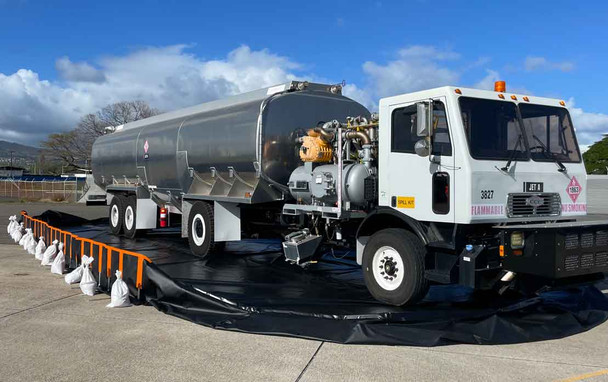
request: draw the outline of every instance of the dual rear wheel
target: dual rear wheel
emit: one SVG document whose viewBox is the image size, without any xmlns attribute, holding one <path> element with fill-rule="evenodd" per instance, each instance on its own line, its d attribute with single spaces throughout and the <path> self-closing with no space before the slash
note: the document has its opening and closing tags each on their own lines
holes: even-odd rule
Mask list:
<svg viewBox="0 0 608 382">
<path fill-rule="evenodd" d="M 136 212 L 137 200 L 135 195 L 126 196 L 122 195 L 113 195 L 112 201 L 110 205 L 109 214 L 110 229 L 113 234 L 118 235 L 122 233 L 129 238 L 134 238 L 137 232 L 136 227 Z"/>
</svg>

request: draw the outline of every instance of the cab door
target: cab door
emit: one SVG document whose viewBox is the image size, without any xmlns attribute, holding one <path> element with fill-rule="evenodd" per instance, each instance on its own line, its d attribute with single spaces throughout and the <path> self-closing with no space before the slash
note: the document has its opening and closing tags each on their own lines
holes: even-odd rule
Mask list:
<svg viewBox="0 0 608 382">
<path fill-rule="evenodd" d="M 444 97 L 433 98 L 432 141 L 432 155 L 423 157 L 415 153 L 414 146 L 422 137 L 418 137 L 415 119 L 417 108 L 417 102 L 428 101 L 428 99 L 401 104 L 387 105 L 383 113 L 385 122 L 380 130 L 379 200 L 381 205 L 390 207 L 417 220 L 453 223 L 455 215 L 453 202 L 455 193 L 454 158 L 455 151 L 452 146 L 447 105 Z"/>
</svg>

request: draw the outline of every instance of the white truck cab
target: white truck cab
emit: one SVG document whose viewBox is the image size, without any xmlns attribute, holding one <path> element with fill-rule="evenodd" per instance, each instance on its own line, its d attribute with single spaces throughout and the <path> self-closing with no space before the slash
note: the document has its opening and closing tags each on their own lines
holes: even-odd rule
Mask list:
<svg viewBox="0 0 608 382">
<path fill-rule="evenodd" d="M 586 174 L 570 117 L 564 102 L 559 100 L 511 93 L 452 87 L 449 86 L 381 99 L 380 103 L 379 152 L 386 154 L 379 157 L 379 205 L 392 207 L 417 220 L 460 224 L 524 222 L 568 219 L 586 214 Z M 420 156 L 415 151 L 415 144 L 425 137 L 418 137 L 414 124 L 418 103 L 432 101 L 433 109 L 433 135 L 430 155 Z"/>
</svg>

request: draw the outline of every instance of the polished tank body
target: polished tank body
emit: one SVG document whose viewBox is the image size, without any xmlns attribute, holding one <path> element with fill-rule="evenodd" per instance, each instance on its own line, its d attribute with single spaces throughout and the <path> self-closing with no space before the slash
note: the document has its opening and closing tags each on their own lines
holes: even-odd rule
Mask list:
<svg viewBox="0 0 608 382">
<path fill-rule="evenodd" d="M 132 185 L 145 186 L 158 194 L 184 195 L 218 200 L 231 198 L 244 199 L 251 203 L 280 199 L 282 195 L 276 191 L 287 184 L 291 172 L 300 165 L 296 137 L 317 124 L 335 119 L 343 120 L 348 116 L 369 116 L 369 111 L 359 103 L 332 91 L 330 85 L 291 82 L 172 112 L 126 124 L 121 130 L 102 136 L 95 141 L 92 152 L 92 168 L 96 184 L 107 189 Z"/>
</svg>

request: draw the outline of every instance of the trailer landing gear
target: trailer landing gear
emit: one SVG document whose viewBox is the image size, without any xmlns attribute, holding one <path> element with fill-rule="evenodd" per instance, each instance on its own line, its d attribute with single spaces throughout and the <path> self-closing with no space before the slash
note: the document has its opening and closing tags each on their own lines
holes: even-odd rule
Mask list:
<svg viewBox="0 0 608 382">
<path fill-rule="evenodd" d="M 364 250 L 362 264 L 365 282 L 370 292 L 377 300 L 393 305 L 399 306 L 414 303 L 424 298 L 428 290 L 428 282 L 425 277 L 424 257 L 425 251 L 423 243 L 411 232 L 401 229 L 384 229 L 372 235 Z"/>
</svg>

